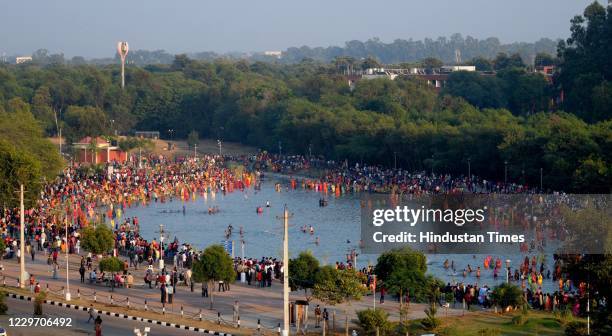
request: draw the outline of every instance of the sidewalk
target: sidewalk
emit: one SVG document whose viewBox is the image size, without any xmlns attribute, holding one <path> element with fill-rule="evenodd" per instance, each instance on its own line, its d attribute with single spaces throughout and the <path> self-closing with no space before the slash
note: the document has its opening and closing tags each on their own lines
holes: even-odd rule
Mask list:
<svg viewBox="0 0 612 336">
<path fill-rule="evenodd" d="M 172 305 L 166 305 L 165 313 L 180 315 L 182 306 L 184 316 L 197 316 L 201 313 L 204 319 L 215 321 L 219 319 L 228 325 L 233 325 L 232 314 L 234 301 L 238 300 L 240 304 L 240 321 L 242 327 L 256 328 L 259 319 L 263 329 L 275 330 L 282 321 L 282 287 L 279 281 L 274 281 L 271 288 L 261 288 L 235 282 L 230 291 L 220 292 L 214 291 L 214 310 L 210 310 L 210 298 L 201 298 L 201 284 L 195 284 L 193 294 L 188 286 L 178 285 Z M 150 289 L 144 283 L 145 266 L 136 270 L 131 266 L 129 270 L 134 277 L 134 287 L 130 289 L 116 287 L 112 293 L 110 287 L 89 284 L 86 278 L 86 283 L 80 283 L 80 276 L 78 270 L 80 263 L 80 256 L 70 254 L 70 291 L 73 298 L 79 298 L 93 301 L 95 296 L 96 301 L 126 306 L 129 300 L 129 308 L 145 310 L 145 299 L 147 310 L 162 312 L 159 288 Z M 58 279 L 53 279 L 51 268 L 46 262 L 46 256 L 42 253 L 38 253 L 35 262 L 26 257 L 26 271 L 35 276 L 43 289 L 47 288 L 54 294 L 63 295 L 62 289 L 66 286 L 65 255 L 61 254 L 58 260 L 59 268 Z M 371 308 L 374 300 L 371 296 L 364 296 L 362 300 L 331 307 L 315 300 L 310 302 L 309 325 L 314 326 L 314 307 L 318 304 L 330 310 L 330 321 L 335 311 L 337 328 L 343 328 L 346 309 L 350 321 L 356 318 L 356 311 Z M 16 258 L 3 261 L 7 285 L 16 285 L 19 273 L 19 264 Z M 377 296 L 376 307 L 384 309 L 388 312 L 391 320 L 399 320 L 399 303 L 389 297 L 384 305 L 380 305 Z M 426 304 L 411 304 L 408 318 L 413 319 L 425 317 Z M 290 300 L 304 299 L 303 290 L 290 293 Z M 448 315 L 462 315 L 462 309 L 448 309 Z M 443 309 L 439 314 L 446 314 Z M 9 284 L 12 280 L 16 284 Z"/>
</svg>

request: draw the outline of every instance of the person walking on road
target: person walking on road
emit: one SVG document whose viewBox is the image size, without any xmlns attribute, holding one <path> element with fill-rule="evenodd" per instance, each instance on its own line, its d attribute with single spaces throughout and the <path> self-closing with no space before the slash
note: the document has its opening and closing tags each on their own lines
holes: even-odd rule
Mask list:
<svg viewBox="0 0 612 336">
<path fill-rule="evenodd" d="M 233 308 L 233 322 L 236 323 L 238 321 L 239 317 L 239 302 L 237 299 L 234 303 Z"/>
<path fill-rule="evenodd" d="M 95 322 L 94 313 L 93 305 L 89 305 L 91 306 L 88 309 L 88 313 L 89 317 L 87 321 L 87 323 L 90 323 L 91 320 L 94 320 Z"/>
<path fill-rule="evenodd" d="M 85 269 L 85 265 L 83 264 L 81 264 L 79 270 L 81 284 L 85 282 L 85 274 L 86 270 Z"/>
<path fill-rule="evenodd" d="M 100 316 L 101 315 L 98 315 L 95 320 L 95 335 L 98 336 L 102 336 L 102 330 L 101 323 L 102 325 L 102 320 Z"/>
</svg>

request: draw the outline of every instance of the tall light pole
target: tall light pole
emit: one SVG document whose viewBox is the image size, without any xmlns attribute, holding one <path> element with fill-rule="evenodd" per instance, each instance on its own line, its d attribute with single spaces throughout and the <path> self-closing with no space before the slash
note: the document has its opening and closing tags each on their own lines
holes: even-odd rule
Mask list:
<svg viewBox="0 0 612 336">
<path fill-rule="evenodd" d="M 312 157 L 312 143 L 309 143 L 308 150 L 309 148 L 309 159 L 313 158 Z"/>
<path fill-rule="evenodd" d="M 289 336 L 289 269 L 288 236 L 288 225 L 289 213 L 286 205 L 284 206 L 283 219 L 284 234 L 283 245 L 283 310 L 283 325 L 282 336 Z"/>
<path fill-rule="evenodd" d="M 197 157 L 197 144 L 198 143 L 194 144 L 194 159 L 198 158 Z"/>
<path fill-rule="evenodd" d="M 279 160 L 282 155 L 282 141 L 279 141 L 278 143 L 279 155 Z"/>
<path fill-rule="evenodd" d="M 217 143 L 219 148 L 219 156 L 222 156 L 222 141 L 221 139 L 217 139 Z"/>
<path fill-rule="evenodd" d="M 20 183 L 20 273 L 19 282 L 20 288 L 25 288 L 26 281 L 25 276 L 26 278 L 25 261 L 25 218 L 24 211 L 25 213 L 24 204 L 24 185 Z"/>
<path fill-rule="evenodd" d="M 163 239 L 164 241 L 163 232 L 164 234 L 163 226 L 165 225 L 161 224 L 159 225 L 160 229 L 160 256 L 159 265 L 160 273 L 163 268 L 164 268 L 163 249 Z"/>
<path fill-rule="evenodd" d="M 173 139 L 173 135 L 175 131 L 174 129 L 168 129 L 168 132 L 170 137 L 170 141 L 174 140 Z"/>
<path fill-rule="evenodd" d="M 116 137 L 117 133 L 114 128 L 114 124 L 115 120 L 113 119 L 110 120 L 111 124 L 111 131 Z"/>
<path fill-rule="evenodd" d="M 504 184 L 507 184 L 507 170 L 508 162 L 506 159 L 504 162 Z"/>
</svg>

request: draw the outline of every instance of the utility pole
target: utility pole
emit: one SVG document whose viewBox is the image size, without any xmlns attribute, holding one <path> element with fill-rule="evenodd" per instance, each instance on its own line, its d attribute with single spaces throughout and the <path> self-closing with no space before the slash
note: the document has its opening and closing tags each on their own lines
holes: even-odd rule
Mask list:
<svg viewBox="0 0 612 336">
<path fill-rule="evenodd" d="M 540 168 L 540 193 L 544 192 L 543 191 L 543 168 Z"/>
<path fill-rule="evenodd" d="M 69 284 L 69 247 L 68 226 L 68 220 L 69 219 L 65 218 L 65 231 L 66 243 L 65 247 L 66 257 L 66 290 L 65 297 L 66 301 L 70 301 L 71 300 L 71 296 Z M 72 215 L 73 219 L 74 219 L 74 214 Z M 67 217 L 67 213 L 65 212 L 65 213 Z M 74 212 L 74 207 L 73 210 Z"/>
<path fill-rule="evenodd" d="M 508 162 L 506 159 L 504 162 L 504 184 L 507 184 L 507 170 Z"/>
<path fill-rule="evenodd" d="M 59 148 L 60 156 L 62 156 L 62 138 L 61 127 L 59 127 Z"/>
<path fill-rule="evenodd" d="M 163 226 L 165 225 L 161 224 L 160 225 L 160 256 L 159 265 L 160 273 L 163 268 L 164 268 L 163 249 L 163 239 L 164 241 L 163 232 L 164 234 Z"/>
<path fill-rule="evenodd" d="M 286 205 L 284 206 L 283 221 L 284 230 L 283 249 L 283 314 L 283 325 L 282 336 L 289 336 L 289 273 L 288 232 L 288 225 L 289 213 Z"/>
<path fill-rule="evenodd" d="M 20 183 L 20 273 L 19 282 L 20 288 L 25 288 L 26 281 L 25 276 L 26 278 L 25 261 L 25 216 L 24 211 L 25 213 L 24 204 L 24 185 Z"/>
</svg>

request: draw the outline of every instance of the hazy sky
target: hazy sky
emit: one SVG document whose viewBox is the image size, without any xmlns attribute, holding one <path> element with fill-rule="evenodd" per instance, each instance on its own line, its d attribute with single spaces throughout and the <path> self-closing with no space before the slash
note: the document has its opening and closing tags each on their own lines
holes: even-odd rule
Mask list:
<svg viewBox="0 0 612 336">
<path fill-rule="evenodd" d="M 63 51 L 67 56 L 112 57 L 118 40 L 128 40 L 131 49 L 164 49 L 172 53 L 202 51 L 248 51 L 281 50 L 293 46 L 318 46 L 343 45 L 346 40 L 364 40 L 375 36 L 387 43 L 397 38 L 410 39 L 434 38 L 459 33 L 480 38 L 495 36 L 503 42 L 524 41 L 531 42 L 541 37 L 564 38 L 569 35 L 570 19 L 584 9 L 592 0 L 314 0 L 26 0 L 1 0 L 0 5 L 0 54 L 28 54 L 39 48 L 45 48 L 54 53 Z"/>
</svg>

